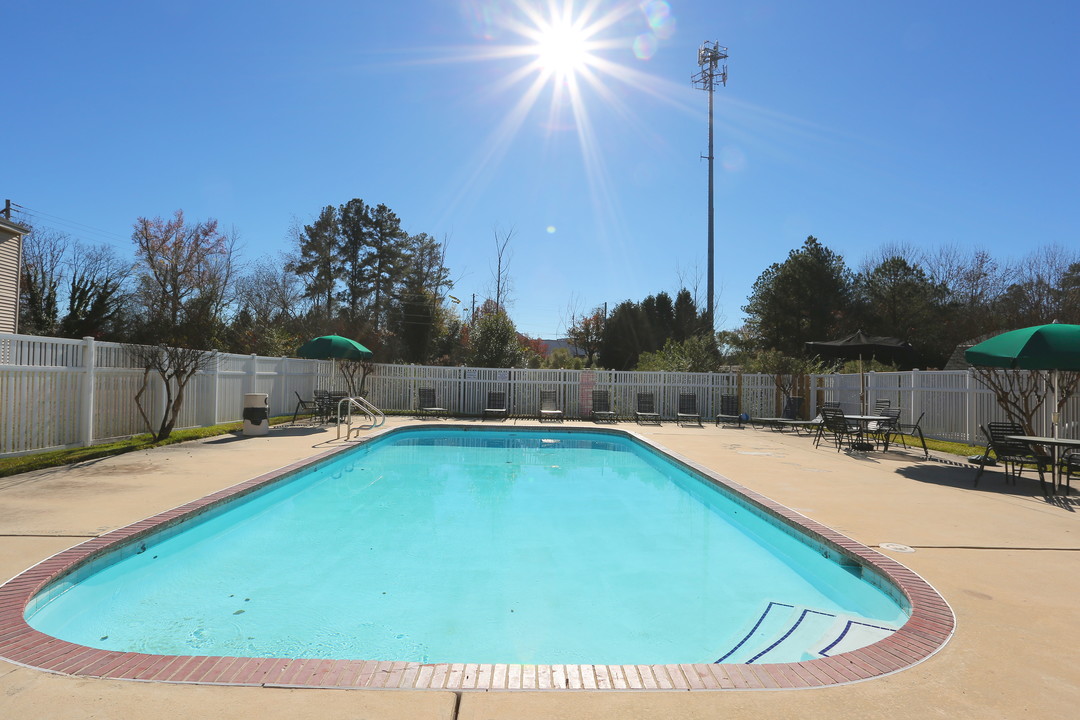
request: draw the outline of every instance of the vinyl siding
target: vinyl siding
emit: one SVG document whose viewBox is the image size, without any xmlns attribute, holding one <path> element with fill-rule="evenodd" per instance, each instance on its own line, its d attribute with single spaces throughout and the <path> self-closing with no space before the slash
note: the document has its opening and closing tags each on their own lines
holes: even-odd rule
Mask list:
<svg viewBox="0 0 1080 720">
<path fill-rule="evenodd" d="M 0 332 L 14 333 L 16 329 L 20 268 L 20 249 L 21 235 L 15 234 L 0 226 Z"/>
</svg>

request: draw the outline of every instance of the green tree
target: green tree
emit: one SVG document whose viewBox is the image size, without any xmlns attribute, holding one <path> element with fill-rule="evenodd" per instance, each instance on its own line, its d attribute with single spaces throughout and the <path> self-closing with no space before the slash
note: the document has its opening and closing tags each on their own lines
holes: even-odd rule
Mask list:
<svg viewBox="0 0 1080 720">
<path fill-rule="evenodd" d="M 599 363 L 604 367 L 616 370 L 630 370 L 636 366 L 641 353 L 653 350 L 652 343 L 652 329 L 647 315 L 640 305 L 632 301 L 627 300 L 615 307 L 605 322 L 599 354 Z"/>
<path fill-rule="evenodd" d="M 488 301 L 478 314 L 479 316 L 473 324 L 470 334 L 470 344 L 471 348 L 469 364 L 476 367 L 502 368 L 520 367 L 523 363 L 523 355 L 517 331 L 511 319 L 502 309 L 497 309 L 492 301 Z"/>
<path fill-rule="evenodd" d="M 861 309 L 861 328 L 872 334 L 899 338 L 910 342 L 927 366 L 942 367 L 955 344 L 946 332 L 947 288 L 931 280 L 923 269 L 910 263 L 903 257 L 893 255 L 884 258 L 875 266 L 860 274 L 856 280 L 856 296 Z"/>
<path fill-rule="evenodd" d="M 329 324 L 336 314 L 337 284 L 342 272 L 338 259 L 341 247 L 338 209 L 333 206 L 325 206 L 313 223 L 292 230 L 297 250 L 296 256 L 285 267 L 302 278 L 305 296 L 313 301 L 317 309 L 315 313 L 321 320 L 320 335 L 331 329 Z"/>
<path fill-rule="evenodd" d="M 841 256 L 824 246 L 814 236 L 809 236 L 801 248 L 791 250 L 785 262 L 772 264 L 754 283 L 747 305 L 742 308 L 747 315 L 747 327 L 753 337 L 755 346 L 761 349 L 776 349 L 789 356 L 803 354 L 805 341 L 830 339 L 853 329 L 850 315 L 853 309 L 853 276 Z"/>
<path fill-rule="evenodd" d="M 707 320 L 703 313 L 699 313 L 698 309 L 689 290 L 684 288 L 677 294 L 674 305 L 672 338 L 678 342 L 682 342 L 694 336 L 708 333 Z"/>
<path fill-rule="evenodd" d="M 661 350 L 641 353 L 636 369 L 640 371 L 701 372 L 713 372 L 718 369 L 719 361 L 715 340 L 709 335 L 701 334 L 686 339 L 680 342 L 670 338 Z"/>
<path fill-rule="evenodd" d="M 400 356 L 403 361 L 425 363 L 433 359 L 433 345 L 439 329 L 440 310 L 446 293 L 453 286 L 448 269 L 445 265 L 445 245 L 426 233 L 410 236 L 403 258 L 404 276 L 397 300 L 390 312 L 390 329 L 400 342 Z"/>
</svg>

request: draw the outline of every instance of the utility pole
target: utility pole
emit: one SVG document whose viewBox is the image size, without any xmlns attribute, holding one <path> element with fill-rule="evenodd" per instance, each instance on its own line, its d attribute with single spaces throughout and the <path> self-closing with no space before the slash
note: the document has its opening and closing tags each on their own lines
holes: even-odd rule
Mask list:
<svg viewBox="0 0 1080 720">
<path fill-rule="evenodd" d="M 693 84 L 707 92 L 709 97 L 708 114 L 708 161 L 708 202 L 707 307 L 706 312 L 707 324 L 711 331 L 715 331 L 714 320 L 714 170 L 713 93 L 715 83 L 718 79 L 722 85 L 726 86 L 727 76 L 727 64 L 720 66 L 720 61 L 728 58 L 727 47 L 719 46 L 717 41 L 705 41 L 698 50 L 698 63 L 701 71 L 692 76 Z"/>
</svg>

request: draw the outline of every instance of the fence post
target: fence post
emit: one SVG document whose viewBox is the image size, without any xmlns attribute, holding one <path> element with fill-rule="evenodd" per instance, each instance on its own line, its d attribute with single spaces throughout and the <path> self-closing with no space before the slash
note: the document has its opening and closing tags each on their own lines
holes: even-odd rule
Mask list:
<svg viewBox="0 0 1080 720">
<path fill-rule="evenodd" d="M 968 399 L 968 403 L 964 403 L 963 424 L 963 431 L 967 438 L 969 445 L 974 445 L 977 440 L 974 420 L 977 410 L 975 393 L 971 391 L 972 380 L 974 376 L 971 368 L 968 368 L 968 372 L 964 375 L 963 384 L 964 397 Z"/>
<path fill-rule="evenodd" d="M 257 355 L 253 353 L 250 356 L 247 367 L 244 383 L 244 394 L 256 392 Z"/>
<path fill-rule="evenodd" d="M 94 395 L 96 360 L 95 341 L 92 336 L 82 337 L 83 343 L 83 372 L 80 402 L 81 418 L 81 434 L 80 441 L 83 446 L 91 446 L 93 441 Z"/>
<path fill-rule="evenodd" d="M 220 423 L 219 414 L 220 380 L 221 353 L 216 349 L 212 351 L 213 375 L 213 402 L 212 425 L 216 425 Z"/>
<path fill-rule="evenodd" d="M 290 404 L 289 399 L 288 390 L 293 388 L 288 372 L 288 357 L 282 356 L 279 361 L 278 374 L 277 380 L 275 384 L 278 406 L 279 414 L 286 414 Z M 273 407 L 273 400 L 271 404 Z"/>
<path fill-rule="evenodd" d="M 921 385 L 920 370 L 915 368 L 910 371 L 911 385 L 911 400 L 910 404 L 911 410 L 911 423 L 916 422 L 923 412 L 923 407 Z"/>
</svg>

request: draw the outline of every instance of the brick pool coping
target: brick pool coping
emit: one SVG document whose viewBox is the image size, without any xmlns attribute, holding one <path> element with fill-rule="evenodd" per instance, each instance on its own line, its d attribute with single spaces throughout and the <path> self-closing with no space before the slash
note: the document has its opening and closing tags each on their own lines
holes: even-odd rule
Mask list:
<svg viewBox="0 0 1080 720">
<path fill-rule="evenodd" d="M 95 649 L 61 640 L 37 631 L 27 624 L 23 615 L 34 596 L 57 578 L 84 566 L 96 558 L 301 471 L 310 465 L 353 447 L 355 443 L 327 451 L 106 534 L 52 556 L 0 586 L 0 659 L 39 670 L 74 676 L 163 682 L 276 687 L 419 689 L 474 691 L 525 690 L 657 690 L 676 691 L 793 689 L 831 686 L 872 679 L 911 667 L 938 652 L 949 640 L 955 628 L 954 613 L 939 593 L 917 574 L 890 558 L 722 476 L 639 435 L 624 430 L 565 427 L 560 432 L 598 432 L 628 436 L 686 466 L 709 481 L 733 491 L 761 511 L 797 527 L 819 542 L 875 571 L 895 585 L 910 604 L 910 618 L 897 632 L 869 646 L 833 656 L 794 663 L 630 665 L 544 665 L 390 662 L 347 660 L 158 655 Z M 384 430 L 365 438 L 364 443 L 389 433 L 418 429 L 414 426 Z M 476 426 L 442 425 L 438 429 L 478 430 Z M 513 431 L 540 429 L 517 425 Z"/>
</svg>

